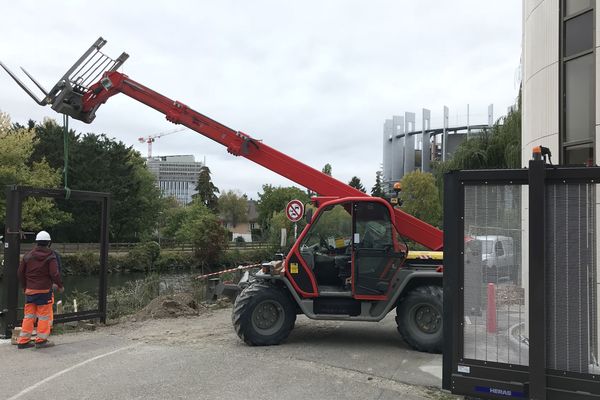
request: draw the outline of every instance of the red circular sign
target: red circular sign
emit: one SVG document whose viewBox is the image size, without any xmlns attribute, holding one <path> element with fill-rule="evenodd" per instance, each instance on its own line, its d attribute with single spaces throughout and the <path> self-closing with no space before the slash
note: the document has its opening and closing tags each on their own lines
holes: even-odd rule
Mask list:
<svg viewBox="0 0 600 400">
<path fill-rule="evenodd" d="M 304 212 L 304 205 L 301 201 L 297 200 L 291 200 L 286 207 L 286 217 L 292 222 L 296 222 L 303 218 Z"/>
</svg>

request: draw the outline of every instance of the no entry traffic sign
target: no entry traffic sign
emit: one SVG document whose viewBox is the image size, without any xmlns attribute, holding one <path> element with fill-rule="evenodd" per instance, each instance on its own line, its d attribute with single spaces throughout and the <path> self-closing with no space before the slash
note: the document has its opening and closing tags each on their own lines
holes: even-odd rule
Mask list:
<svg viewBox="0 0 600 400">
<path fill-rule="evenodd" d="M 294 199 L 289 202 L 286 207 L 286 214 L 288 219 L 292 222 L 297 222 L 303 217 L 304 213 L 304 204 L 299 200 Z"/>
</svg>

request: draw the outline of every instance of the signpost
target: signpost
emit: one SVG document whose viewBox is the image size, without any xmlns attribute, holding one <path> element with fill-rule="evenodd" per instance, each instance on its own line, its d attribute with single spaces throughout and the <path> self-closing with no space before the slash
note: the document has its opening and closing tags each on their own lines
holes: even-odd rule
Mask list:
<svg viewBox="0 0 600 400">
<path fill-rule="evenodd" d="M 304 204 L 300 200 L 294 199 L 289 202 L 286 207 L 286 215 L 289 220 L 294 223 L 294 240 L 298 239 L 297 238 L 297 222 L 303 218 L 304 212 Z"/>
</svg>

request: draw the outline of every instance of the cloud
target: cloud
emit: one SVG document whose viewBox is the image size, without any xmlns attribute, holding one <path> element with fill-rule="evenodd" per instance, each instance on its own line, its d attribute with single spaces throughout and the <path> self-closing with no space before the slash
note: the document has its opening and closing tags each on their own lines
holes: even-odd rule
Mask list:
<svg viewBox="0 0 600 400">
<path fill-rule="evenodd" d="M 352 0 L 285 2 L 258 0 L 247 2 L 232 1 L 146 1 L 142 7 L 137 2 L 107 1 L 100 7 L 90 2 L 8 2 L 3 9 L 1 60 L 13 67 L 23 65 L 49 88 L 100 34 L 110 41 L 104 50 L 115 58 L 125 49 L 131 56 L 122 70 L 135 80 L 237 130 L 243 131 L 319 170 L 326 162 L 333 165 L 333 175 L 346 183 L 355 174 L 370 188 L 382 159 L 382 122 L 394 114 L 431 108 L 434 126 L 441 118 L 443 104 L 449 106 L 452 115 L 466 114 L 466 104 L 484 119 L 488 104 L 494 103 L 497 116 L 513 102 L 518 92 L 514 79 L 521 52 L 521 2 L 433 1 L 408 2 L 393 0 L 368 2 Z M 217 185 L 224 190 L 239 189 L 253 198 L 263 183 L 291 184 L 286 180 L 245 160 L 230 156 L 221 145 L 188 132 L 159 139 L 154 143 L 154 154 L 194 154 L 200 161 L 205 155 Z M 124 96 L 116 96 L 100 109 L 93 125 L 73 123 L 75 130 L 99 132 L 115 137 L 145 153 L 147 145 L 136 142 L 140 136 L 173 129 L 162 115 Z M 50 116 L 59 119 L 51 110 L 38 107 L 6 76 L 0 76 L 0 108 L 18 122 Z"/>
</svg>

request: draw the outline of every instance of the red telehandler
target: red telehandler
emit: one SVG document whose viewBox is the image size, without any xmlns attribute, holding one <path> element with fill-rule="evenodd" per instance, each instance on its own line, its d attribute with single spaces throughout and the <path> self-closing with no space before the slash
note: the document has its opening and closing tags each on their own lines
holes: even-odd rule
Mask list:
<svg viewBox="0 0 600 400">
<path fill-rule="evenodd" d="M 100 51 L 107 41 L 99 37 L 48 93 L 28 72 L 24 72 L 45 95 L 41 100 L 4 65 L 0 64 L 21 87 L 40 105 L 49 105 L 56 111 L 87 123 L 92 122 L 99 107 L 115 94 L 122 93 L 164 114 L 167 120 L 187 127 L 225 146 L 229 153 L 249 159 L 319 194 L 311 201 L 317 207 L 313 215 L 307 215 L 307 225 L 282 262 L 265 264 L 238 296 L 233 306 L 232 321 L 238 336 L 249 345 L 273 345 L 283 341 L 293 328 L 298 313 L 313 319 L 330 320 L 379 321 L 396 308 L 398 330 L 408 344 L 419 351 L 442 352 L 442 258 L 440 252 L 431 252 L 426 256 L 417 252 L 409 253 L 406 238 L 435 251 L 441 250 L 444 236 L 440 230 L 392 206 L 383 199 L 369 196 L 254 139 L 248 134 L 232 129 L 197 112 L 180 102 L 172 100 L 134 81 L 117 70 L 129 56 L 125 53 L 113 60 Z"/>
</svg>

